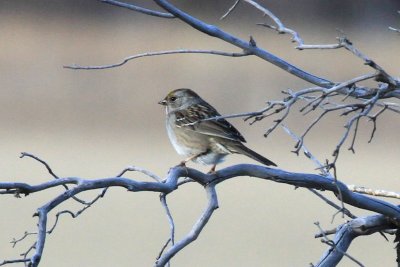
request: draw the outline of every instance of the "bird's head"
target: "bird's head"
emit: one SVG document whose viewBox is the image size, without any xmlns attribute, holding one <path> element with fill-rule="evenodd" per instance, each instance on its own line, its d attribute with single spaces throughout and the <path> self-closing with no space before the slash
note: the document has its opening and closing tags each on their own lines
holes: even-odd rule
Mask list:
<svg viewBox="0 0 400 267">
<path fill-rule="evenodd" d="M 162 100 L 158 102 L 160 104 L 166 106 L 167 112 L 169 112 L 179 110 L 187 107 L 197 103 L 202 99 L 193 91 L 190 89 L 182 88 L 180 89 L 176 89 L 167 94 L 167 96 Z"/>
</svg>

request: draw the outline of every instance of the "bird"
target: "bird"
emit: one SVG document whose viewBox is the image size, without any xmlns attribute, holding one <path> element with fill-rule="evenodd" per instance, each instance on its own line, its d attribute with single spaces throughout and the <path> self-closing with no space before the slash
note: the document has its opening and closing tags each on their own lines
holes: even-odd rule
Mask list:
<svg viewBox="0 0 400 267">
<path fill-rule="evenodd" d="M 277 166 L 274 162 L 257 153 L 244 145 L 246 141 L 242 135 L 233 125 L 223 118 L 209 119 L 221 116 L 216 109 L 204 100 L 196 93 L 192 89 L 182 88 L 170 91 L 164 99 L 158 102 L 161 105 L 165 106 L 166 118 L 166 127 L 169 139 L 177 153 L 185 158 L 180 164 L 185 166 L 188 161 L 199 163 L 206 165 L 213 165 L 209 173 L 215 173 L 216 165 L 222 162 L 227 155 L 232 154 L 242 154 L 267 166 Z"/>
</svg>

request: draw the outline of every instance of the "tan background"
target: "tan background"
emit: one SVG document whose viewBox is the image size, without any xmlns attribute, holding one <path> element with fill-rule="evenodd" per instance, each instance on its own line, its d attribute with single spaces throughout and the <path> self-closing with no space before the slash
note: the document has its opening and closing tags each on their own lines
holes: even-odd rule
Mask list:
<svg viewBox="0 0 400 267">
<path fill-rule="evenodd" d="M 156 104 L 171 88 L 192 87 L 224 114 L 257 110 L 268 100 L 282 98 L 280 91 L 289 88 L 297 90 L 310 85 L 257 58 L 251 57 L 236 59 L 204 55 L 174 55 L 140 59 L 116 69 L 95 71 L 74 71 L 61 68 L 67 64 L 107 64 L 116 62 L 128 55 L 150 51 L 184 48 L 239 51 L 235 48 L 197 32 L 180 22 L 151 17 L 92 1 L 1 0 L 0 5 L 0 123 L 0 165 L 2 181 L 23 181 L 35 184 L 51 179 L 43 167 L 30 159 L 17 159 L 20 152 L 27 151 L 47 160 L 58 175 L 96 178 L 113 176 L 128 165 L 137 165 L 164 176 L 169 168 L 181 160 L 169 144 L 164 127 L 164 111 Z M 317 261 L 326 247 L 312 236 L 318 231 L 312 222 L 319 221 L 327 230 L 344 221 L 339 216 L 330 224 L 334 210 L 305 190 L 242 176 L 218 186 L 220 206 L 197 241 L 173 258 L 173 266 L 304 266 Z M 162 245 L 168 237 L 169 227 L 156 193 L 129 193 L 121 189 L 112 189 L 105 198 L 76 219 L 63 217 L 54 233 L 47 240 L 41 266 L 151 266 Z M 387 30 L 387 26 L 400 26 L 400 17 L 396 13 L 400 6 L 398 1 L 261 1 L 286 23 L 300 32 L 307 43 L 333 43 L 337 35 L 336 28 L 343 29 L 356 46 L 379 63 L 390 73 L 399 75 L 400 36 Z M 371 71 L 346 51 L 296 51 L 287 37 L 253 25 L 264 20 L 259 13 L 243 4 L 225 21 L 217 20 L 234 1 L 180 1 L 179 5 L 199 17 L 245 39 L 252 35 L 259 45 L 307 71 L 340 82 Z M 398 117 L 388 113 L 379 122 L 375 141 L 366 145 L 373 125 L 363 122 L 355 156 L 345 150 L 339 162 L 339 178 L 347 183 L 400 191 L 397 169 L 400 149 L 398 141 Z M 12 249 L 9 241 L 27 231 L 35 231 L 36 219 L 31 216 L 38 207 L 59 193 L 61 188 L 17 199 L 11 196 L 1 196 L 0 243 L 0 259 L 14 258 L 29 247 L 33 239 L 29 238 Z M 278 163 L 280 168 L 291 171 L 314 172 L 312 163 L 303 156 L 297 157 L 291 152 L 294 142 L 279 129 L 267 139 L 261 136 L 273 120 L 265 120 L 251 127 L 239 119 L 232 119 L 251 147 Z M 183 187 L 168 198 L 176 222 L 178 239 L 187 232 L 207 202 L 201 186 L 191 184 Z M 395 246 L 378 235 L 356 239 L 348 252 L 367 266 L 395 266 Z M 321 124 L 307 139 L 307 145 L 321 159 L 328 158 L 342 132 L 343 120 L 330 115 L 330 120 Z M 293 114 L 286 123 L 299 133 L 314 116 L 303 117 Z M 221 167 L 243 162 L 255 163 L 241 156 L 232 156 Z M 80 208 L 77 204 L 69 203 L 55 210 Z M 358 215 L 367 215 L 372 213 L 351 209 Z M 135 179 L 149 180 L 137 174 L 128 175 Z M 346 258 L 340 266 L 354 266 Z M 189 165 L 206 171 L 203 166 Z"/>
</svg>

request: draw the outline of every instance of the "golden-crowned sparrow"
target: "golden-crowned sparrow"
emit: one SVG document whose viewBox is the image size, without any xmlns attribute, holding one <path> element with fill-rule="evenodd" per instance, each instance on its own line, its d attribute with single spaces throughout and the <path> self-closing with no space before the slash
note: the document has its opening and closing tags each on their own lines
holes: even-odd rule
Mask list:
<svg viewBox="0 0 400 267">
<path fill-rule="evenodd" d="M 222 161 L 226 155 L 236 153 L 245 155 L 263 164 L 277 166 L 276 164 L 243 145 L 246 141 L 236 128 L 224 119 L 212 120 L 204 120 L 221 115 L 215 109 L 192 90 L 183 88 L 171 91 L 159 104 L 164 105 L 166 109 L 166 126 L 169 138 L 177 153 L 187 158 L 180 164 L 184 164 L 190 160 L 204 164 L 213 166 L 210 172 L 214 172 L 216 165 Z"/>
</svg>

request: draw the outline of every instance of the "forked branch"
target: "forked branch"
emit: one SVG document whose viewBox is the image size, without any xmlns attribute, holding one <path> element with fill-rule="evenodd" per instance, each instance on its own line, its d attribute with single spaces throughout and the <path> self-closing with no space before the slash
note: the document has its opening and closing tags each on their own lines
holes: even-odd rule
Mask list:
<svg viewBox="0 0 400 267">
<path fill-rule="evenodd" d="M 213 174 L 205 174 L 193 169 L 179 166 L 171 169 L 165 179 L 161 182 L 143 182 L 121 177 L 116 177 L 93 179 L 86 179 L 71 177 L 62 178 L 35 185 L 31 185 L 24 183 L 0 183 L 0 189 L 2 194 L 13 194 L 16 192 L 23 194 L 30 194 L 51 188 L 66 185 L 74 186 L 53 199 L 38 209 L 37 213 L 38 219 L 38 233 L 34 248 L 34 254 L 28 258 L 31 266 L 38 266 L 43 253 L 46 237 L 49 230 L 47 223 L 49 212 L 61 204 L 82 192 L 91 190 L 102 189 L 113 187 L 122 187 L 131 192 L 136 192 L 147 191 L 168 194 L 174 191 L 178 188 L 178 182 L 180 178 L 188 177 L 200 184 L 205 186 L 209 202 L 204 212 L 188 234 L 181 240 L 172 245 L 157 261 L 156 266 L 163 266 L 170 261 L 172 257 L 186 246 L 195 240 L 209 220 L 214 211 L 218 206 L 217 196 L 215 190 L 216 185 L 230 179 L 242 176 L 249 176 L 300 187 L 311 188 L 319 190 L 332 191 L 337 197 L 340 189 L 342 201 L 352 206 L 376 212 L 385 216 L 395 223 L 400 222 L 400 208 L 394 205 L 384 201 L 355 193 L 348 190 L 347 186 L 339 181 L 333 183 L 332 179 L 319 175 L 303 173 L 296 173 L 254 165 L 246 164 L 241 164 L 222 169 Z M 23 258 L 17 261 L 25 261 Z"/>
</svg>

